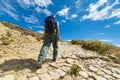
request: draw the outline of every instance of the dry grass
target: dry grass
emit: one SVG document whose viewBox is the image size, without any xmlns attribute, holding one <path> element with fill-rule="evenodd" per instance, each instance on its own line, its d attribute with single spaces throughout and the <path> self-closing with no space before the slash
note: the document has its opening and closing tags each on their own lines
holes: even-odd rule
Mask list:
<svg viewBox="0 0 120 80">
<path fill-rule="evenodd" d="M 100 54 L 103 55 L 110 55 L 114 54 L 117 58 L 118 59 L 120 60 L 120 48 L 116 46 L 110 44 L 104 43 L 100 41 L 95 40 L 95 41 L 88 40 L 86 41 L 72 40 L 71 43 L 75 45 L 81 45 L 81 47 L 86 49 L 89 50 L 95 51 Z"/>
<path fill-rule="evenodd" d="M 42 39 L 43 39 L 43 34 L 41 34 L 37 32 L 33 32 L 29 30 L 25 29 L 13 24 L 6 22 L 0 21 L 3 25 L 11 29 L 11 30 L 15 30 L 19 31 L 24 35 L 30 35 L 34 37 L 39 41 Z M 12 35 L 10 34 L 8 30 L 7 34 L 10 36 Z"/>
<path fill-rule="evenodd" d="M 78 65 L 74 64 L 73 64 L 70 70 L 70 75 L 78 76 L 76 75 L 79 73 L 80 69 Z"/>
</svg>

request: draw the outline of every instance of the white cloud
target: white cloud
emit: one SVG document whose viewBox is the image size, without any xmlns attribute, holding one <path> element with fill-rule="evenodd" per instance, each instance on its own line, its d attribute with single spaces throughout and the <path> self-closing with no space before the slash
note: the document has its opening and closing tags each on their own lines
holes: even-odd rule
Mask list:
<svg viewBox="0 0 120 80">
<path fill-rule="evenodd" d="M 102 39 L 98 41 L 107 42 L 112 42 L 113 40 Z"/>
<path fill-rule="evenodd" d="M 78 17 L 78 15 L 76 14 L 72 14 L 71 17 L 73 19 Z"/>
<path fill-rule="evenodd" d="M 109 18 L 116 17 L 120 18 L 120 8 L 118 9 L 113 10 L 113 11 L 109 17 Z"/>
<path fill-rule="evenodd" d="M 33 30 L 33 27 L 29 26 L 28 28 L 32 30 Z"/>
<path fill-rule="evenodd" d="M 43 9 L 43 11 L 47 16 L 51 14 L 51 12 L 47 9 Z"/>
<path fill-rule="evenodd" d="M 108 19 L 111 18 L 113 15 L 117 15 L 120 14 L 120 13 L 114 14 L 116 12 L 112 11 L 113 10 L 113 8 L 115 5 L 119 4 L 118 0 L 115 1 L 114 3 L 112 3 L 111 5 L 109 4 L 108 0 L 99 0 L 96 4 L 94 4 L 93 3 L 89 5 L 89 8 L 87 10 L 90 13 L 88 15 L 85 15 L 82 17 L 82 20 L 89 19 L 93 20 L 93 21 L 97 21 L 97 20 L 104 20 L 104 19 Z M 99 8 L 103 7 L 101 10 L 98 10 Z M 106 6 L 105 5 L 106 5 Z M 105 7 L 104 6 L 105 6 Z M 116 11 L 116 10 L 115 10 Z M 118 12 L 118 11 L 117 11 Z"/>
<path fill-rule="evenodd" d="M 99 7 L 104 5 L 104 4 L 108 2 L 108 0 L 100 0 L 95 4 L 93 4 L 93 3 L 89 5 L 88 11 L 91 12 L 92 12 L 96 11 Z"/>
<path fill-rule="evenodd" d="M 67 22 L 65 21 L 67 20 L 62 20 L 63 23 Z"/>
<path fill-rule="evenodd" d="M 47 9 L 42 9 L 38 7 L 37 6 L 35 10 L 39 13 L 45 13 L 48 17 L 52 12 Z"/>
<path fill-rule="evenodd" d="M 27 23 L 31 23 L 34 24 L 39 22 L 37 18 L 32 15 L 28 16 L 30 17 L 23 16 L 23 18 Z"/>
<path fill-rule="evenodd" d="M 9 4 L 11 3 L 7 2 L 1 1 L 1 3 L 0 8 L 2 13 L 5 13 L 12 17 L 13 19 L 18 20 L 19 17 L 16 12 L 17 12 L 13 6 Z"/>
<path fill-rule="evenodd" d="M 32 5 L 33 7 L 34 3 L 32 0 L 32 2 L 29 0 L 24 1 L 26 0 L 16 0 L 17 4 L 24 9 L 28 8 Z"/>
<path fill-rule="evenodd" d="M 120 47 L 119 43 L 118 45 L 115 46 Z"/>
<path fill-rule="evenodd" d="M 42 30 L 38 30 L 40 31 L 36 31 L 42 34 L 44 34 L 44 31 Z"/>
<path fill-rule="evenodd" d="M 71 40 L 64 40 L 68 42 L 73 41 Z"/>
<path fill-rule="evenodd" d="M 77 0 L 75 3 L 75 7 L 78 8 L 80 8 L 81 4 L 81 0 Z"/>
<path fill-rule="evenodd" d="M 120 20 L 114 23 L 115 24 L 120 24 Z"/>
<path fill-rule="evenodd" d="M 44 26 L 34 26 L 34 28 L 39 28 L 44 29 Z"/>
<path fill-rule="evenodd" d="M 29 8 L 31 6 L 43 7 L 47 8 L 47 7 L 52 4 L 54 3 L 50 0 L 17 0 L 17 3 L 23 8 Z"/>
<path fill-rule="evenodd" d="M 64 16 L 67 17 L 68 15 L 68 11 L 69 13 L 70 8 L 66 7 L 61 10 L 56 13 L 60 16 Z"/>
<path fill-rule="evenodd" d="M 51 0 L 34 0 L 34 3 L 39 6 L 42 7 L 47 7 L 51 4 L 53 4 Z"/>
<path fill-rule="evenodd" d="M 29 0 L 23 0 L 24 3 L 28 5 L 31 5 L 31 1 Z"/>
<path fill-rule="evenodd" d="M 107 25 L 103 28 L 110 28 L 111 26 L 112 25 Z"/>
</svg>

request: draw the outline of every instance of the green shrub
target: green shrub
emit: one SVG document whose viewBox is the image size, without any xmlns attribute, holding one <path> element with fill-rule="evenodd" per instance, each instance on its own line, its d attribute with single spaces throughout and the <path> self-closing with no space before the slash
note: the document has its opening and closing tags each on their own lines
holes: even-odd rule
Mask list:
<svg viewBox="0 0 120 80">
<path fill-rule="evenodd" d="M 70 43 L 74 45 L 81 45 L 82 43 L 82 41 L 78 40 L 72 40 Z"/>
<path fill-rule="evenodd" d="M 78 65 L 74 64 L 73 64 L 70 70 L 70 75 L 78 76 L 76 75 L 79 73 L 80 69 Z"/>
<path fill-rule="evenodd" d="M 82 45 L 83 48 L 94 51 L 98 52 L 99 54 L 106 55 L 106 51 L 108 50 L 107 44 L 103 43 L 99 41 L 84 41 Z"/>
<path fill-rule="evenodd" d="M 10 42 L 14 42 L 14 39 L 10 39 Z"/>
<path fill-rule="evenodd" d="M 85 49 L 94 51 L 102 55 L 111 55 L 109 54 L 113 53 L 117 56 L 115 57 L 120 57 L 120 56 L 117 55 L 120 55 L 120 48 L 110 44 L 104 43 L 100 41 L 94 40 L 96 41 L 87 40 L 87 41 L 73 40 L 69 43 L 76 45 L 81 45 L 81 47 Z"/>
<path fill-rule="evenodd" d="M 4 36 L 0 39 L 2 40 L 2 44 L 4 45 L 8 45 L 10 42 L 10 40 L 8 36 Z"/>
<path fill-rule="evenodd" d="M 12 35 L 12 34 L 8 29 L 7 31 L 7 35 L 5 36 L 11 37 Z"/>
</svg>

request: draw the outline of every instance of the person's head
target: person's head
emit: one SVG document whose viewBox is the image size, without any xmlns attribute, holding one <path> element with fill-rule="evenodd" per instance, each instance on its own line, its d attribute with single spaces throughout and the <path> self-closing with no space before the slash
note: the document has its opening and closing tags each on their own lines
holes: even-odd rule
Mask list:
<svg viewBox="0 0 120 80">
<path fill-rule="evenodd" d="M 53 14 L 49 15 L 53 17 L 56 19 L 56 16 Z"/>
<path fill-rule="evenodd" d="M 50 15 L 54 17 L 56 15 L 52 14 Z"/>
</svg>

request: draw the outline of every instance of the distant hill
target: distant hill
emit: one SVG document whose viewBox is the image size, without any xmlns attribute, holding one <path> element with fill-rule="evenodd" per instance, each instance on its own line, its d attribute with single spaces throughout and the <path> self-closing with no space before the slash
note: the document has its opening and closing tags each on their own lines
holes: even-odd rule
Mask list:
<svg viewBox="0 0 120 80">
<path fill-rule="evenodd" d="M 11 29 L 11 30 L 15 30 L 19 31 L 23 34 L 28 35 L 30 35 L 34 37 L 39 41 L 41 39 L 43 39 L 43 34 L 39 34 L 41 33 L 31 31 L 24 28 L 22 28 L 14 24 L 8 23 L 9 22 L 0 21 L 0 23 L 1 23 L 5 26 Z"/>
</svg>

